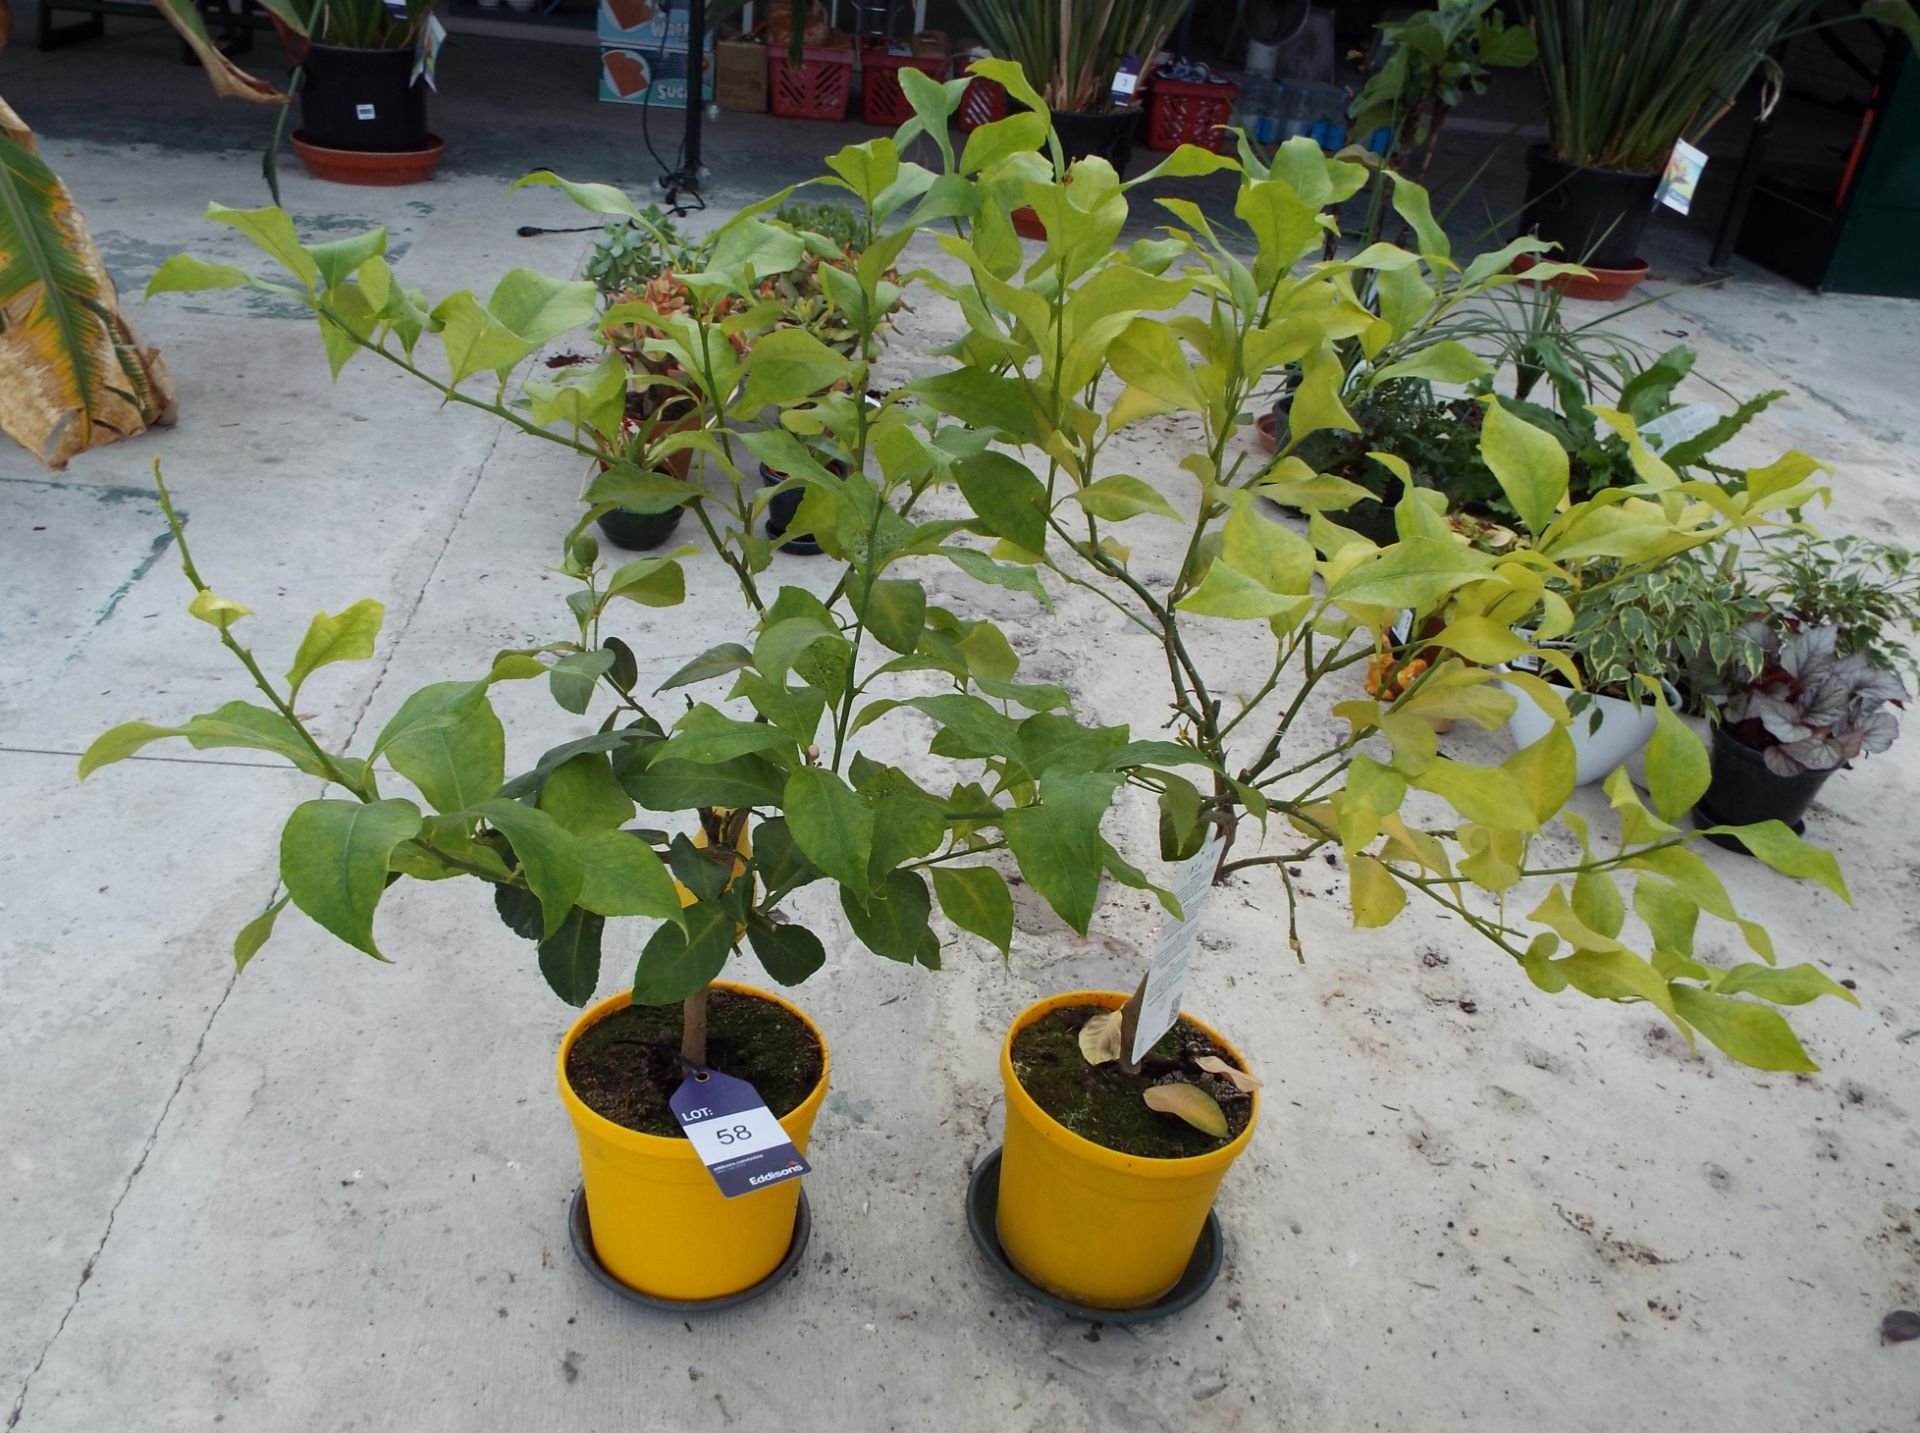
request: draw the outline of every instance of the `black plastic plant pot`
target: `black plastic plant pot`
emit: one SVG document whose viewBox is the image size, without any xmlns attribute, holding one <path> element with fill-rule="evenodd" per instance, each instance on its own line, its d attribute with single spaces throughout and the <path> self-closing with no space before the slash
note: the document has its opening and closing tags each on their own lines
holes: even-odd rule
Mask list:
<svg viewBox="0 0 1920 1433">
<path fill-rule="evenodd" d="M 1693 812 L 1696 825 L 1747 825 L 1777 819 L 1798 834 L 1804 829 L 1804 815 L 1833 771 L 1811 771 L 1784 777 L 1769 769 L 1761 752 L 1716 725 L 1712 734 L 1710 784 Z M 1732 838 L 1714 837 L 1716 843 L 1742 852 L 1746 848 Z"/>
<path fill-rule="evenodd" d="M 804 488 L 796 488 L 776 494 L 769 499 L 766 517 L 766 530 L 768 538 L 778 541 L 785 538 L 781 551 L 798 555 L 817 555 L 822 551 L 810 532 L 789 532 L 804 496 Z M 764 485 L 771 487 L 786 481 L 786 477 L 761 463 L 760 474 Z M 836 459 L 829 466 L 834 475 L 844 477 L 846 468 Z"/>
<path fill-rule="evenodd" d="M 1519 230 L 1560 245 L 1552 258 L 1610 269 L 1626 269 L 1634 264 L 1652 209 L 1661 174 L 1610 171 L 1567 163 L 1552 156 L 1544 145 L 1536 145 L 1527 152 L 1528 179 Z"/>
<path fill-rule="evenodd" d="M 1097 156 L 1107 159 L 1122 177 L 1132 160 L 1133 140 L 1141 112 L 1137 107 L 1096 114 L 1052 110 L 1052 119 L 1068 164 L 1079 158 Z"/>
<path fill-rule="evenodd" d="M 684 513 L 684 508 L 676 507 L 662 513 L 644 514 L 618 508 L 597 518 L 596 524 L 602 534 L 617 547 L 631 551 L 651 550 L 664 545 L 678 528 Z"/>
<path fill-rule="evenodd" d="M 304 63 L 305 75 L 300 94 L 303 124 L 300 136 L 308 143 L 333 149 L 369 152 L 404 152 L 418 150 L 428 145 L 426 85 L 411 82 L 415 49 L 355 49 L 315 43 L 309 46 Z"/>
</svg>

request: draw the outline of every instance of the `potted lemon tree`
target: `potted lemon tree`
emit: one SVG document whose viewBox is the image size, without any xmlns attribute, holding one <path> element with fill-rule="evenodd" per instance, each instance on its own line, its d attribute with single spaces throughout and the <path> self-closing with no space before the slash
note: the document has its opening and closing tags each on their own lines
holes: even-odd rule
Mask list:
<svg viewBox="0 0 1920 1433">
<path fill-rule="evenodd" d="M 627 989 L 587 1008 L 561 1046 L 560 1085 L 581 1129 L 589 1255 L 627 1286 L 664 1301 L 712 1302 L 762 1286 L 800 1237 L 796 1175 L 828 1069 L 824 1042 L 802 1017 L 742 1036 L 731 1005 L 783 1003 L 717 981 L 735 949 L 749 949 L 776 984 L 799 984 L 826 960 L 821 936 L 782 916 L 793 890 L 826 882 L 858 943 L 886 959 L 937 967 L 945 924 L 1008 950 L 1014 915 L 1004 860 L 1074 931 L 1087 932 L 1106 880 L 1155 891 L 1171 917 L 1196 917 L 1211 881 L 1257 871 L 1292 891 L 1288 862 L 1330 852 L 1348 868 L 1356 922 L 1383 926 L 1418 899 L 1469 923 L 1543 988 L 1644 1003 L 1748 1064 L 1802 1070 L 1811 1063 L 1774 1006 L 1844 992 L 1811 966 L 1776 968 L 1759 926 L 1740 925 L 1761 959 L 1724 969 L 1692 958 L 1694 918 L 1735 912 L 1672 821 L 1705 788 L 1706 752 L 1663 705 L 1649 760 L 1653 807 L 1615 776 L 1622 841 L 1603 848 L 1565 808 L 1574 783 L 1564 729 L 1495 766 L 1440 755 L 1434 717 L 1498 726 L 1512 711 L 1486 669 L 1564 631 L 1582 547 L 1602 538 L 1622 563 L 1705 542 L 1806 502 L 1812 482 L 1755 474 L 1712 497 L 1684 484 L 1571 503 L 1559 444 L 1489 424 L 1486 457 L 1535 537 L 1515 553 L 1469 547 L 1417 493 L 1396 509 L 1397 540 L 1376 545 L 1314 516 L 1303 536 L 1260 504 L 1332 509 L 1354 494 L 1283 454 L 1250 468 L 1235 443 L 1252 388 L 1283 363 L 1301 366 L 1288 443 L 1343 421 L 1341 341 L 1358 338 L 1384 356 L 1421 313 L 1502 272 L 1511 256 L 1456 266 L 1414 185 L 1396 194 L 1420 247 L 1303 267 L 1361 178 L 1309 145 L 1286 145 L 1271 164 L 1184 147 L 1156 175 L 1235 171 L 1256 254 L 1243 259 L 1176 200 L 1174 233 L 1118 248 L 1129 192 L 1102 158 L 1065 165 L 1040 99 L 1013 64 L 984 64 L 1026 110 L 978 129 L 956 155 L 945 128 L 967 85 L 902 77 L 917 114 L 896 136 L 842 149 L 827 162 L 875 236 L 828 295 L 865 340 L 899 301 L 895 267 L 915 233 L 943 219 L 951 276 L 917 276 L 968 318 L 947 369 L 871 399 L 866 340 L 836 349 L 801 328 L 775 329 L 741 352 L 731 338 L 761 321 L 742 300 L 806 250 L 766 200 L 720 226 L 675 311 L 596 305 L 592 286 L 516 269 L 491 292 L 429 297 L 398 282 L 377 234 L 308 248 L 280 210 L 211 212 L 255 238 L 286 272 L 272 281 L 183 256 L 155 275 L 154 292 L 267 283 L 314 313 L 334 367 L 364 354 L 429 393 L 582 455 L 627 386 L 620 355 L 502 402 L 507 375 L 543 343 L 573 329 L 629 328 L 699 403 L 699 422 L 656 447 L 703 454 L 712 486 L 610 467 L 560 548 L 573 635 L 537 649 L 499 654 L 481 678 L 416 692 L 365 755 L 328 752 L 297 717 L 298 688 L 324 664 L 370 653 L 379 614 L 365 603 L 317 620 L 280 683 L 233 636 L 246 612 L 190 571 L 193 604 L 266 695 L 168 727 L 130 723 L 96 741 L 83 774 L 163 737 L 272 750 L 340 790 L 290 814 L 280 860 L 290 903 L 371 954 L 377 905 L 406 879 L 484 879 L 506 924 L 535 942 L 546 983 L 577 1006 L 597 996 L 605 920 L 656 920 Z M 1151 977 L 1137 987 L 1041 1002 L 1014 1022 L 1005 1051 L 1010 1128 L 988 1234 L 1027 1285 L 1084 1310 L 1159 1306 L 1199 1246 L 1216 1186 L 1258 1123 L 1257 1079 L 1226 1037 L 1194 1019 Z M 929 599 L 928 563 L 1044 601 L 1050 581 L 1099 590 L 1161 654 L 1172 735 L 1146 738 L 1075 716 L 1056 687 L 1019 679 L 1020 659 L 999 626 Z M 723 1201 L 690 1140 L 636 1128 L 594 1103 L 598 1075 L 575 1064 L 631 1037 L 650 1072 L 652 1118 L 668 1085 L 765 1046 L 794 1070 L 778 1121 L 794 1156 L 766 1187 Z M 674 554 L 605 565 L 588 526 L 639 499 L 684 507 L 733 583 L 732 619 L 700 603 L 720 642 L 676 671 L 655 674 L 616 630 L 625 604 L 683 601 L 687 574 Z M 491 685 L 542 678 L 578 730 L 508 781 Z M 1169 491 L 1102 465 L 1105 435 L 1166 412 L 1196 415 L 1204 435 Z M 796 520 L 840 570 L 825 592 L 772 582 L 780 554 L 756 529 L 771 493 L 746 477 L 755 459 L 801 494 Z M 1273 645 L 1272 679 L 1232 711 L 1185 639 L 1193 623 L 1236 622 Z M 1145 1150 L 1081 1121 L 1035 1072 L 1045 1052 L 1084 1063 Z M 1379 632 L 1403 611 L 1434 658 L 1387 703 L 1357 686 Z M 1831 858 L 1774 824 L 1730 832 L 1770 865 L 1845 891 Z M 1136 572 L 1114 530 L 1133 520 L 1182 523 L 1184 559 L 1171 575 Z M 855 740 L 869 727 L 901 722 L 960 777 L 874 759 Z M 1147 793 L 1159 809 L 1159 850 L 1124 852 L 1105 832 L 1121 792 Z M 1418 271 L 1413 303 L 1375 312 L 1354 298 L 1355 274 Z M 1304 745 L 1292 725 L 1308 701 L 1336 695 L 1346 735 Z M 619 190 L 541 175 L 596 213 L 638 214 Z M 722 1270 L 685 1254 L 689 1228 L 754 1252 Z M 1580 838 L 1579 860 L 1543 865 L 1532 843 L 1556 819 Z M 1008 213 L 1026 203 L 1046 225 L 1037 259 L 1014 238 Z M 1623 875 L 1652 934 L 1628 945 Z M 661 692 L 703 696 L 668 723 L 650 703 Z M 1546 682 L 1513 675 L 1561 722 L 1568 713 Z M 939 172 L 901 157 L 918 134 L 932 137 Z M 236 958 L 258 951 L 277 911 L 241 933 Z M 958 497 L 939 519 L 920 510 L 937 487 Z M 1526 918 L 1510 914 L 1522 885 L 1542 892 Z"/>
</svg>

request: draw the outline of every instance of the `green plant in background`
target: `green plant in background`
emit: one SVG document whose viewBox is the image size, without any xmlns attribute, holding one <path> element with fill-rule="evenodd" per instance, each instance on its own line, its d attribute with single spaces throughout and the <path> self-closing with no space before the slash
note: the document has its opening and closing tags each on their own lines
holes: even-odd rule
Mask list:
<svg viewBox="0 0 1920 1433">
<path fill-rule="evenodd" d="M 1487 406 L 1480 444 L 1528 538 L 1506 554 L 1468 545 L 1418 490 L 1396 505 L 1394 540 L 1376 545 L 1324 520 L 1361 491 L 1307 467 L 1293 450 L 1317 431 L 1350 427 L 1340 343 L 1354 339 L 1373 361 L 1538 243 L 1458 266 L 1415 184 L 1398 185 L 1394 203 L 1420 242 L 1302 268 L 1366 174 L 1299 140 L 1265 163 L 1182 147 L 1147 178 L 1232 171 L 1253 254 L 1224 245 L 1195 205 L 1173 199 L 1168 233 L 1116 249 L 1132 190 L 1098 158 L 1064 168 L 1039 95 L 1014 63 L 982 63 L 1027 110 L 974 131 L 957 155 L 946 127 L 968 84 L 902 74 L 917 115 L 896 136 L 842 149 L 827 162 L 877 236 L 849 269 L 821 267 L 829 291 L 870 339 L 900 295 L 889 275 L 913 234 L 939 221 L 953 276 L 908 275 L 957 303 L 967 323 L 943 370 L 870 401 L 865 343 L 843 355 L 800 328 L 775 328 L 739 353 L 732 338 L 764 321 L 749 298 L 766 275 L 791 272 L 806 245 L 754 205 L 720 226 L 674 314 L 623 304 L 598 314 L 592 285 L 514 270 L 484 300 L 464 290 L 433 302 L 397 282 L 377 233 L 306 247 L 281 210 L 211 212 L 253 239 L 291 275 L 271 281 L 181 256 L 161 267 L 150 292 L 263 284 L 314 313 L 334 367 L 365 351 L 430 391 L 572 451 L 623 400 L 629 376 L 617 355 L 501 402 L 509 372 L 541 345 L 575 328 L 645 324 L 649 382 L 695 399 L 701 424 L 658 445 L 701 452 L 718 490 L 611 466 L 563 548 L 575 638 L 497 657 L 486 677 L 414 693 L 361 758 L 325 752 L 294 714 L 300 684 L 324 661 L 368 654 L 379 614 L 366 603 L 316 620 L 281 690 L 240 654 L 272 705 L 231 704 L 176 728 L 123 725 L 88 750 L 83 773 L 165 736 L 272 750 L 345 792 L 296 807 L 280 844 L 288 898 L 340 937 L 372 954 L 374 912 L 394 877 L 476 876 L 503 890 L 502 916 L 537 942 L 548 983 L 577 1004 L 593 994 L 605 918 L 659 918 L 634 971 L 635 1000 L 695 1006 L 742 940 L 782 984 L 806 978 L 825 958 L 820 936 L 780 917 L 779 902 L 805 883 L 831 882 L 854 936 L 882 957 L 937 965 L 933 910 L 1006 952 L 1013 914 L 998 851 L 1072 929 L 1087 932 L 1107 878 L 1178 903 L 1103 832 L 1117 799 L 1155 804 L 1161 859 L 1187 860 L 1220 833 L 1219 875 L 1266 870 L 1294 901 L 1291 864 L 1324 853 L 1344 859 L 1356 925 L 1385 926 L 1415 896 L 1475 929 L 1544 989 L 1650 1004 L 1683 1031 L 1764 1069 L 1813 1067 L 1776 1005 L 1847 993 L 1810 965 L 1777 968 L 1765 930 L 1742 918 L 1677 821 L 1708 781 L 1704 748 L 1664 704 L 1647 765 L 1652 808 L 1615 772 L 1618 839 L 1602 847 L 1576 813 L 1566 701 L 1535 675 L 1508 674 L 1561 723 L 1548 738 L 1495 764 L 1441 755 L 1433 718 L 1499 726 L 1513 707 L 1482 665 L 1529 656 L 1578 679 L 1551 641 L 1569 630 L 1582 592 L 1771 521 L 1815 495 L 1817 466 L 1794 455 L 1725 483 L 1682 478 L 1643 442 L 1626 412 L 1600 411 L 1628 445 L 1640 482 L 1574 502 L 1560 444 L 1498 403 Z M 920 576 L 933 563 L 1044 604 L 1059 583 L 1109 604 L 1165 661 L 1169 738 L 1078 718 L 1061 688 L 1026 680 L 1001 628 L 932 603 Z M 650 673 L 614 628 L 627 603 L 679 603 L 686 575 L 673 555 L 604 568 L 585 523 L 612 506 L 688 509 L 735 583 L 734 634 L 671 674 Z M 590 725 L 508 782 L 491 685 L 541 675 L 564 710 Z M 780 488 L 803 492 L 798 521 L 840 567 L 827 593 L 761 585 L 775 552 L 753 523 Z M 1143 418 L 1191 414 L 1203 435 L 1161 485 L 1110 467 L 1108 441 Z M 1240 439 L 1247 401 L 1268 372 L 1299 365 L 1286 449 L 1272 464 L 1248 466 Z M 1358 669 L 1397 614 L 1434 655 L 1389 704 L 1360 694 Z M 1770 866 L 1846 894 L 1833 858 L 1773 822 L 1725 829 Z M 854 739 L 883 721 L 933 733 L 918 750 L 965 765 L 958 781 L 873 760 Z M 1700 912 L 1734 922 L 1760 960 L 1722 967 L 1695 957 Z M 1135 567 L 1117 532 L 1128 522 L 1175 523 L 1179 560 Z M 1198 626 L 1233 622 L 1232 671 L 1208 670 L 1188 640 Z M 638 218 L 619 190 L 540 175 L 594 212 Z M 222 632 L 243 614 L 192 575 L 195 612 Z M 710 695 L 667 724 L 643 694 L 698 688 Z M 1021 247 L 1007 215 L 1025 203 L 1050 236 L 1035 255 Z M 1232 699 L 1250 636 L 1267 649 L 1265 680 Z M 1536 838 L 1557 820 L 1579 841 L 1578 860 L 1536 853 Z M 629 823 L 642 811 L 697 819 L 703 841 Z M 743 478 L 737 447 L 786 479 L 757 493 Z M 1315 510 L 1303 534 L 1264 510 L 1263 496 Z M 1346 731 L 1311 741 L 1299 717 L 1327 705 Z M 937 173 L 900 157 L 924 133 L 942 158 Z M 726 603 L 700 593 L 702 625 L 723 635 Z M 422 802 L 378 789 L 383 767 L 412 782 Z M 924 518 L 920 502 L 943 488 L 955 517 Z M 445 356 L 446 379 L 422 366 L 429 334 Z M 242 934 L 243 959 L 264 939 L 271 915 Z M 1354 297 L 1362 278 L 1380 287 L 1377 312 Z M 1648 933 L 1627 931 L 1628 898 Z"/>
<path fill-rule="evenodd" d="M 1378 59 L 1349 106 L 1353 132 L 1364 135 L 1384 127 L 1392 136 L 1387 165 L 1395 172 L 1419 182 L 1428 171 L 1445 119 L 1467 94 L 1484 94 L 1490 69 L 1532 65 L 1538 52 L 1532 34 L 1523 26 L 1510 25 L 1494 0 L 1442 0 L 1438 6 L 1379 24 Z M 1378 232 L 1370 221 L 1368 235 Z"/>
<path fill-rule="evenodd" d="M 1834 627 L 1837 632 L 1836 654 L 1844 657 L 1863 652 L 1878 667 L 1920 682 L 1920 658 L 1915 651 L 1915 634 L 1920 631 L 1920 560 L 1912 550 L 1847 536 L 1829 539 L 1802 532 L 1785 542 L 1767 545 L 1748 575 L 1758 594 L 1785 618 L 1800 625 Z"/>
<path fill-rule="evenodd" d="M 650 282 L 676 269 L 687 271 L 697 267 L 695 246 L 680 232 L 671 215 L 654 204 L 641 211 L 641 223 L 626 221 L 609 223 L 593 244 L 582 274 L 593 283 L 604 301 L 612 301 L 623 295 L 645 290 Z"/>
<path fill-rule="evenodd" d="M 995 57 L 1016 63 L 1044 107 L 1065 112 L 1093 114 L 1110 110 L 1112 82 L 1123 61 L 1132 56 L 1144 70 L 1165 46 L 1189 5 L 1186 0 L 1007 0 L 960 0 L 961 9 L 972 29 Z"/>
<path fill-rule="evenodd" d="M 1813 21 L 1818 6 L 1808 0 L 1526 0 L 1521 7 L 1538 42 L 1538 73 L 1545 103 L 1551 153 L 1563 162 L 1619 172 L 1651 173 L 1663 170 L 1677 140 L 1699 141 L 1736 102 L 1754 72 L 1774 66 L 1769 54 L 1785 39 L 1858 17 L 1894 26 L 1920 45 L 1920 21 L 1908 0 L 1868 0 L 1840 19 Z"/>
<path fill-rule="evenodd" d="M 1841 655 L 1839 627 L 1807 624 L 1783 636 L 1775 622 L 1754 621 L 1741 631 L 1742 642 L 1728 666 L 1728 688 L 1719 712 L 1721 720 L 1747 745 L 1759 750 L 1768 769 L 1782 778 L 1835 770 L 1861 756 L 1886 751 L 1898 736 L 1898 720 L 1884 707 L 1910 699 L 1899 677 L 1878 663 L 1867 649 Z"/>
<path fill-rule="evenodd" d="M 1735 569 L 1737 553 L 1730 548 L 1717 554 L 1707 548 L 1683 554 L 1648 570 L 1623 574 L 1610 573 L 1606 564 L 1595 564 L 1593 586 L 1575 606 L 1573 621 L 1560 643 L 1572 655 L 1581 675 L 1583 691 L 1568 700 L 1577 716 L 1588 693 L 1638 700 L 1643 677 L 1668 680 L 1683 692 L 1691 708 L 1704 711 L 1704 695 L 1691 674 L 1721 671 L 1732 665 L 1751 666 L 1761 655 L 1748 623 L 1767 610 L 1766 603 L 1746 586 Z"/>
<path fill-rule="evenodd" d="M 794 201 L 781 205 L 775 212 L 774 219 L 796 230 L 819 235 L 848 256 L 856 258 L 873 236 L 868 233 L 862 216 L 846 205 L 834 202 L 804 202 Z"/>
</svg>

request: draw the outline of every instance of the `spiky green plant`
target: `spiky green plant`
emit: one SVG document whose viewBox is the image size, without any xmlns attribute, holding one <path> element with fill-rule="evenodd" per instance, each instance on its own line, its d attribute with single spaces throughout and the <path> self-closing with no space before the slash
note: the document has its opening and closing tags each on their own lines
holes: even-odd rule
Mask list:
<svg viewBox="0 0 1920 1433">
<path fill-rule="evenodd" d="M 1111 80 L 1123 60 L 1131 54 L 1145 67 L 1162 49 L 1186 10 L 1190 0 L 959 0 L 970 25 L 995 56 L 1018 62 L 1032 86 L 1054 110 L 1100 114 L 1110 108 Z"/>
<path fill-rule="evenodd" d="M 1755 71 L 1774 64 L 1769 54 L 1781 41 L 1830 25 L 1864 18 L 1897 27 L 1920 46 L 1920 22 L 1909 0 L 1865 0 L 1855 14 L 1813 22 L 1816 0 L 1525 0 L 1525 10 L 1539 46 L 1538 68 L 1553 155 L 1568 163 L 1623 172 L 1646 173 L 1663 169 L 1677 140 L 1697 142 L 1734 105 Z"/>
</svg>

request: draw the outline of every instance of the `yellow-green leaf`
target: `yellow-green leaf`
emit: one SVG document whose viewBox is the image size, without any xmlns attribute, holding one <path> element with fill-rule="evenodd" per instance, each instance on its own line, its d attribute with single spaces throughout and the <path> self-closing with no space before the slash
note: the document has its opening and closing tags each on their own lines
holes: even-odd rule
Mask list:
<svg viewBox="0 0 1920 1433">
<path fill-rule="evenodd" d="M 1569 456 L 1552 435 L 1511 413 L 1495 398 L 1487 407 L 1481 440 L 1481 454 L 1517 513 L 1533 534 L 1544 532 L 1568 490 Z"/>
<path fill-rule="evenodd" d="M 314 617 L 297 650 L 287 676 L 292 693 L 297 693 L 308 676 L 319 667 L 341 661 L 369 659 L 373 654 L 375 641 L 383 623 L 384 606 L 376 600 L 363 598 L 338 614 L 317 613 Z"/>
<path fill-rule="evenodd" d="M 1406 899 L 1403 887 L 1387 867 L 1373 857 L 1362 855 L 1352 858 L 1350 870 L 1350 896 L 1354 926 L 1358 928 L 1377 928 L 1390 924 L 1404 908 Z"/>
</svg>

